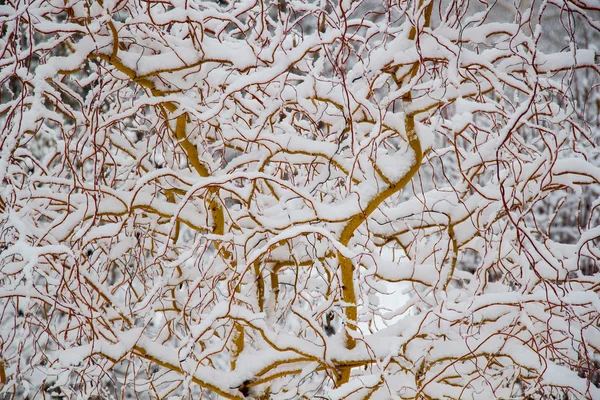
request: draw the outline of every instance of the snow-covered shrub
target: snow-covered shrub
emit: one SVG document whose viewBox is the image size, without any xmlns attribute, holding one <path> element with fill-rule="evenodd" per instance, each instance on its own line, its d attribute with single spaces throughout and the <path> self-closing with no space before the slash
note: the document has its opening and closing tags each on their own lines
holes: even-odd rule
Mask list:
<svg viewBox="0 0 600 400">
<path fill-rule="evenodd" d="M 598 55 L 600 14 L 593 0 L 530 2 L 261 0 L 6 0 L 0 7 L 0 398 L 157 398 L 387 399 L 600 398 L 598 363 L 600 348 L 600 159 Z"/>
</svg>

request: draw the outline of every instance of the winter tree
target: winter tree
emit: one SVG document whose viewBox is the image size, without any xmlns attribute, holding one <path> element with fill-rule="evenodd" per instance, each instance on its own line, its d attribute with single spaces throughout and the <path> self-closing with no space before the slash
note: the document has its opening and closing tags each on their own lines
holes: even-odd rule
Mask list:
<svg viewBox="0 0 600 400">
<path fill-rule="evenodd" d="M 0 7 L 0 399 L 244 399 L 509 399 L 600 399 L 600 243 L 600 8 L 596 0 L 499 1 L 369 0 L 6 0 Z"/>
</svg>

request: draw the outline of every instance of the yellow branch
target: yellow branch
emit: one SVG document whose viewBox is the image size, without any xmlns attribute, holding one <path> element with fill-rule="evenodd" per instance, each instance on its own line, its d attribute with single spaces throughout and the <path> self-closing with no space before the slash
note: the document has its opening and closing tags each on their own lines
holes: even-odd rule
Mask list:
<svg viewBox="0 0 600 400">
<path fill-rule="evenodd" d="M 5 371 L 4 364 L 0 359 L 0 388 L 1 388 L 6 384 L 7 380 L 6 372 Z"/>
<path fill-rule="evenodd" d="M 408 171 L 401 179 L 390 185 L 371 200 L 363 212 L 355 214 L 348 222 L 343 229 L 340 238 L 341 245 L 347 246 L 352 238 L 356 230 L 379 206 L 383 202 L 406 186 L 419 169 L 423 158 L 423 153 L 420 142 L 415 130 L 415 112 L 405 114 L 404 122 L 408 143 L 414 153 L 414 160 Z M 353 349 L 356 345 L 356 341 L 352 334 L 357 331 L 357 307 L 354 277 L 354 266 L 351 260 L 338 252 L 338 259 L 340 266 L 342 278 L 342 299 L 345 304 L 346 320 L 346 348 Z M 344 366 L 341 370 L 341 378 L 337 381 L 338 386 L 349 381 L 351 368 Z M 425 26 L 429 25 L 433 2 L 426 7 L 425 14 Z M 412 96 L 409 90 L 402 98 L 405 110 L 412 100 Z M 412 27 L 408 40 L 416 40 L 416 27 Z M 419 69 L 416 64 L 410 73 L 410 80 L 414 77 Z M 421 0 L 420 5 L 424 4 Z"/>
</svg>

